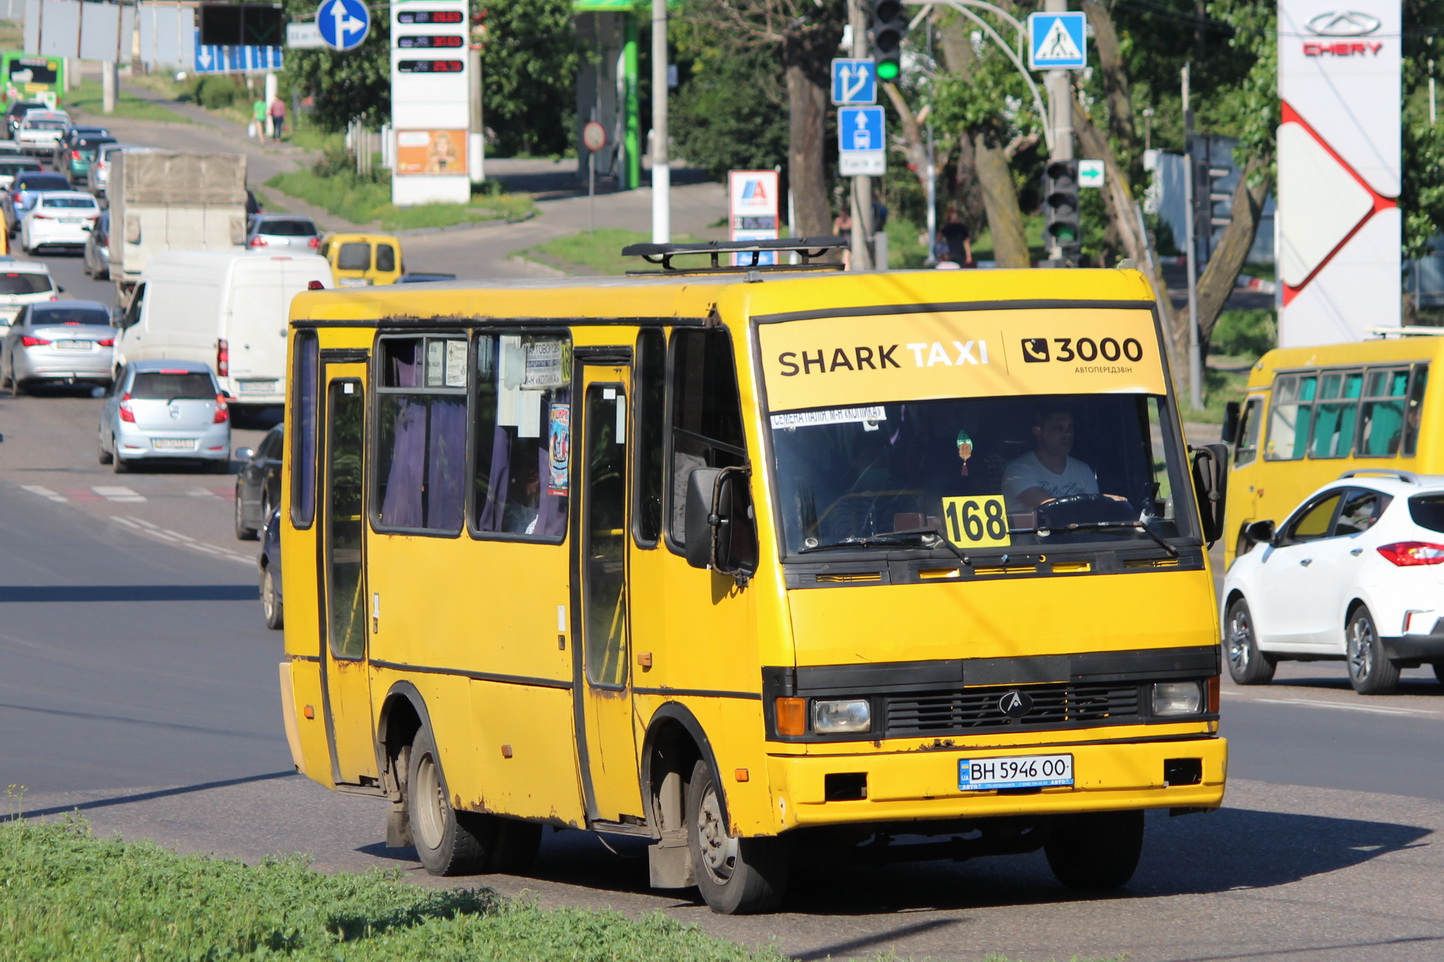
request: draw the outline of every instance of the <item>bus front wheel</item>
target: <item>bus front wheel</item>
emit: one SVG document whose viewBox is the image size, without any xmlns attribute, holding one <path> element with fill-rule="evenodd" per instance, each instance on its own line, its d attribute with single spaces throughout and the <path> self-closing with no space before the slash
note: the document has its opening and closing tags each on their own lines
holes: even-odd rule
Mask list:
<svg viewBox="0 0 1444 962">
<path fill-rule="evenodd" d="M 1067 888 L 1077 890 L 1099 890 L 1121 887 L 1131 879 L 1140 860 L 1144 831 L 1144 814 L 1142 810 L 1115 812 L 1081 813 L 1056 817 L 1044 849 L 1046 858 L 1056 878 Z"/>
<path fill-rule="evenodd" d="M 433 736 L 427 728 L 421 728 L 410 746 L 407 785 L 407 806 L 414 844 L 423 867 L 432 875 L 444 876 L 480 873 L 485 865 L 490 831 L 494 826 L 484 816 L 456 811 L 450 803 Z"/>
<path fill-rule="evenodd" d="M 700 760 L 695 766 L 687 790 L 687 817 L 688 839 L 697 885 L 702 898 L 713 911 L 720 914 L 749 914 L 768 911 L 776 906 L 784 895 L 790 870 L 790 846 L 786 840 L 777 838 L 739 838 L 730 833 L 723 811 L 720 790 L 710 765 Z"/>
</svg>

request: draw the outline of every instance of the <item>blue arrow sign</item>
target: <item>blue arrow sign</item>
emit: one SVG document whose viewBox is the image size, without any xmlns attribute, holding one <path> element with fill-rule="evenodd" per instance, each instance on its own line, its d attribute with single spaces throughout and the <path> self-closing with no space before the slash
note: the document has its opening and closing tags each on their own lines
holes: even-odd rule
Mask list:
<svg viewBox="0 0 1444 962">
<path fill-rule="evenodd" d="M 1082 12 L 1059 12 L 1055 13 L 1033 13 L 1028 18 L 1030 38 L 1030 68 L 1035 70 L 1054 69 L 1081 69 L 1087 66 L 1084 35 L 1085 31 L 1086 15 Z"/>
<path fill-rule="evenodd" d="M 884 109 L 880 106 L 845 106 L 838 109 L 838 126 L 840 150 L 844 153 L 856 151 L 881 151 L 885 148 L 884 139 Z"/>
<path fill-rule="evenodd" d="M 872 59 L 854 59 L 839 58 L 831 60 L 832 78 L 832 104 L 837 105 L 875 104 L 876 100 L 876 73 L 875 64 Z"/>
<path fill-rule="evenodd" d="M 197 41 L 195 45 L 194 70 L 199 73 L 239 72 L 281 70 L 283 65 L 283 47 L 259 46 L 202 45 Z"/>
<path fill-rule="evenodd" d="M 365 39 L 369 31 L 370 16 L 366 5 L 360 0 L 325 0 L 317 9 L 316 24 L 324 42 L 338 50 L 347 51 L 354 49 Z"/>
</svg>

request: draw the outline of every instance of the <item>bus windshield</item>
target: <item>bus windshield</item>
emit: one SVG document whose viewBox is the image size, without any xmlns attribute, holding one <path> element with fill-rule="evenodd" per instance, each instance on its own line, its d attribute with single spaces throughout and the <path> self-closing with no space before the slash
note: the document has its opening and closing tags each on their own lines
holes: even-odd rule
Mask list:
<svg viewBox="0 0 1444 962">
<path fill-rule="evenodd" d="M 1175 510 L 1175 493 L 1187 492 L 1184 456 L 1175 442 L 1164 397 L 1154 395 L 1051 395 L 953 398 L 773 413 L 770 424 L 780 499 L 781 524 L 787 555 L 854 546 L 928 546 L 931 539 L 917 537 L 933 531 L 967 552 L 1133 540 L 1173 550 L 1167 540 L 1197 534 L 1190 512 Z"/>
</svg>

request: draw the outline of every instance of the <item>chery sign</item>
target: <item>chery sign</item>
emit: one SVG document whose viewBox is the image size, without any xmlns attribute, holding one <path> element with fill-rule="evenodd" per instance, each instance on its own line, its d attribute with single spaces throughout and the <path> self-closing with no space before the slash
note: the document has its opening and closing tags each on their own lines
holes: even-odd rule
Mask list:
<svg viewBox="0 0 1444 962">
<path fill-rule="evenodd" d="M 1400 326 L 1401 215 L 1398 206 L 1401 176 L 1401 0 L 1279 0 L 1279 76 L 1282 116 L 1278 134 L 1278 251 L 1283 304 L 1280 319 L 1280 346 L 1349 342 L 1364 339 L 1373 328 Z"/>
</svg>

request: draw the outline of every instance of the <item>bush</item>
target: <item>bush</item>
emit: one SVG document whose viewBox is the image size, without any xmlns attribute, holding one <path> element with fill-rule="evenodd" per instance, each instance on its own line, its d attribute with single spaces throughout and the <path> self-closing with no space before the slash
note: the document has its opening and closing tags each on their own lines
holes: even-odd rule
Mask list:
<svg viewBox="0 0 1444 962">
<path fill-rule="evenodd" d="M 1209 342 L 1212 348 L 1223 354 L 1232 356 L 1247 355 L 1255 358 L 1277 346 L 1277 330 L 1274 318 L 1274 311 L 1267 309 L 1224 310 L 1212 332 Z"/>
<path fill-rule="evenodd" d="M 230 107 L 238 102 L 243 106 L 250 103 L 251 96 L 245 84 L 229 76 L 223 75 L 201 75 L 190 79 L 185 98 L 209 110 L 216 110 Z"/>
</svg>

